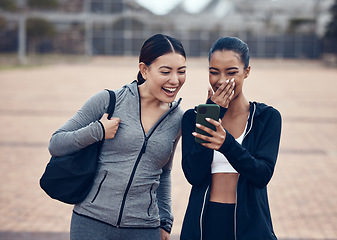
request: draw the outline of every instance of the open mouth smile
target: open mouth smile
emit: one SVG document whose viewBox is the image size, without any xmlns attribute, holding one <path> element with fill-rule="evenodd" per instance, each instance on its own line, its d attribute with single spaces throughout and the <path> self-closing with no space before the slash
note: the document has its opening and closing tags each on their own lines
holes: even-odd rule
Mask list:
<svg viewBox="0 0 337 240">
<path fill-rule="evenodd" d="M 171 94 L 175 93 L 176 89 L 177 90 L 176 86 L 175 88 L 166 88 L 162 87 L 163 90 L 168 93 Z"/>
</svg>

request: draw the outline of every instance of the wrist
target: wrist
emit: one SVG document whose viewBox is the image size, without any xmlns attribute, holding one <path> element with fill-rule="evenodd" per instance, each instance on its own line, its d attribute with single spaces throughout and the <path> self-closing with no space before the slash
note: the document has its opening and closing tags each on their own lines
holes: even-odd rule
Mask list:
<svg viewBox="0 0 337 240">
<path fill-rule="evenodd" d="M 222 107 L 222 106 L 218 104 L 220 106 L 220 111 L 219 118 L 222 119 L 227 111 L 228 109 L 229 108 Z M 209 98 L 206 103 L 207 104 L 216 104 L 218 103 L 213 102 L 211 98 Z"/>
<path fill-rule="evenodd" d="M 102 140 L 106 139 L 105 138 L 105 129 L 103 124 L 99 119 L 98 121 L 102 128 L 102 134 L 103 132 L 102 136 L 103 134 Z"/>
<path fill-rule="evenodd" d="M 160 228 L 164 230 L 165 231 L 170 234 L 171 232 L 172 225 L 167 221 L 165 220 L 161 220 L 160 224 Z"/>
</svg>

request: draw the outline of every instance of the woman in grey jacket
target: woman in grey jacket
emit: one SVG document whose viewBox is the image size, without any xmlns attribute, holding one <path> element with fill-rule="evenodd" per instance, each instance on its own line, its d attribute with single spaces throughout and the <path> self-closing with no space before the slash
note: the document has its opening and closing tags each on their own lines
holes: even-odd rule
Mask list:
<svg viewBox="0 0 337 240">
<path fill-rule="evenodd" d="M 173 157 L 180 134 L 180 125 L 183 112 L 179 105 L 181 98 L 178 102 L 174 101 L 178 92 L 184 83 L 186 68 L 185 64 L 186 56 L 182 45 L 178 40 L 166 35 L 158 34 L 149 38 L 142 47 L 139 59 L 139 71 L 137 80 L 115 91 L 116 97 L 116 106 L 112 117 L 109 121 L 106 114 L 109 103 L 109 93 L 104 90 L 99 92 L 89 99 L 76 114 L 54 133 L 50 141 L 49 150 L 52 155 L 64 155 L 73 153 L 99 140 L 105 139 L 99 158 L 99 168 L 92 188 L 85 200 L 74 207 L 71 225 L 70 236 L 71 240 L 98 239 L 102 240 L 153 239 L 164 240 L 169 238 L 173 220 L 171 209 L 171 170 Z"/>
<path fill-rule="evenodd" d="M 220 120 L 207 119 L 216 127 L 216 132 L 196 123 L 196 114 L 192 108 L 184 114 L 182 122 L 182 165 L 184 173 L 192 188 L 185 216 L 181 234 L 181 240 L 276 240 L 272 224 L 267 195 L 267 185 L 273 175 L 278 153 L 281 130 L 281 117 L 279 112 L 274 108 L 263 103 L 251 102 L 246 99 L 243 92 L 243 85 L 250 72 L 249 59 L 249 50 L 247 44 L 237 38 L 227 37 L 220 39 L 214 43 L 209 53 L 209 81 L 214 93 L 207 102 L 220 105 Z M 201 135 L 195 132 L 196 127 L 206 131 L 210 136 Z M 210 142 L 200 144 L 195 141 L 195 136 Z"/>
</svg>

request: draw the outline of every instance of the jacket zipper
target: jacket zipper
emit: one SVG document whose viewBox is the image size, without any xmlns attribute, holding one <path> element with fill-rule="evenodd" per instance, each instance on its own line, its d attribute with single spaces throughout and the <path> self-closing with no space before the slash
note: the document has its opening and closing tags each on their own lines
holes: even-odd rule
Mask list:
<svg viewBox="0 0 337 240">
<path fill-rule="evenodd" d="M 117 223 L 117 227 L 121 226 L 120 225 L 123 212 L 126 200 L 127 195 L 130 189 L 134 176 L 138 165 L 142 156 L 144 152 L 145 154 L 148 138 L 146 137 L 139 155 L 138 156 L 133 168 L 132 172 L 130 177 L 125 191 L 123 197 L 121 205 L 120 212 Z"/>
<path fill-rule="evenodd" d="M 238 192 L 237 194 L 237 187 L 236 189 L 236 200 L 234 212 L 234 239 L 237 240 L 237 233 L 236 235 L 237 229 L 237 204 L 238 206 L 237 196 Z M 237 183 L 239 180 L 240 174 L 239 173 Z"/>
<path fill-rule="evenodd" d="M 203 238 L 203 228 L 202 223 L 204 211 L 206 209 L 204 209 L 205 207 L 207 195 L 209 188 L 209 186 L 208 186 L 205 192 L 204 197 L 203 204 L 200 217 L 200 234 L 201 232 L 200 239 L 202 240 Z"/>
<path fill-rule="evenodd" d="M 180 98 L 175 106 L 168 111 L 162 117 L 152 129 L 148 136 L 146 136 L 143 126 L 141 124 L 143 131 L 145 139 L 143 145 L 135 163 L 130 177 L 125 191 L 123 197 L 120 209 L 120 211 L 117 223 L 117 228 L 120 227 L 121 222 L 127 196 L 131 186 L 137 168 L 141 158 L 144 153 L 145 153 L 148 141 L 148 140 L 151 136 L 155 130 L 160 124 L 168 115 L 170 113 L 176 109 L 179 105 L 181 100 L 181 98 Z M 139 102 L 139 110 L 141 109 L 140 100 Z M 141 117 L 141 113 L 140 111 L 140 115 Z M 141 123 L 141 118 L 140 121 Z"/>
</svg>

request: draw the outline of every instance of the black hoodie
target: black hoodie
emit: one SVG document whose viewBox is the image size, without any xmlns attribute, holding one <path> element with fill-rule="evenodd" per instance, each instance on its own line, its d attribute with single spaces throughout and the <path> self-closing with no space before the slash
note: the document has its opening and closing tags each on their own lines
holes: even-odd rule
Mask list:
<svg viewBox="0 0 337 240">
<path fill-rule="evenodd" d="M 273 174 L 278 154 L 281 131 L 281 114 L 275 109 L 262 103 L 250 102 L 250 113 L 247 127 L 242 144 L 241 146 L 227 130 L 226 133 L 226 138 L 223 144 L 218 151 L 222 153 L 228 160 L 233 167 L 239 174 L 237 189 L 237 199 L 235 213 L 235 234 L 236 240 L 273 240 L 277 239 L 274 233 L 271 218 L 268 201 L 267 190 L 267 185 Z M 196 143 L 192 134 L 195 130 L 196 116 L 195 110 L 191 109 L 185 112 L 182 122 L 182 167 L 186 178 L 192 186 L 188 206 L 185 215 L 180 240 L 193 240 L 202 239 L 202 223 L 206 207 L 209 200 L 211 179 L 211 165 L 213 158 L 213 150 Z M 227 109 L 221 108 L 221 118 L 223 117 Z"/>
</svg>

